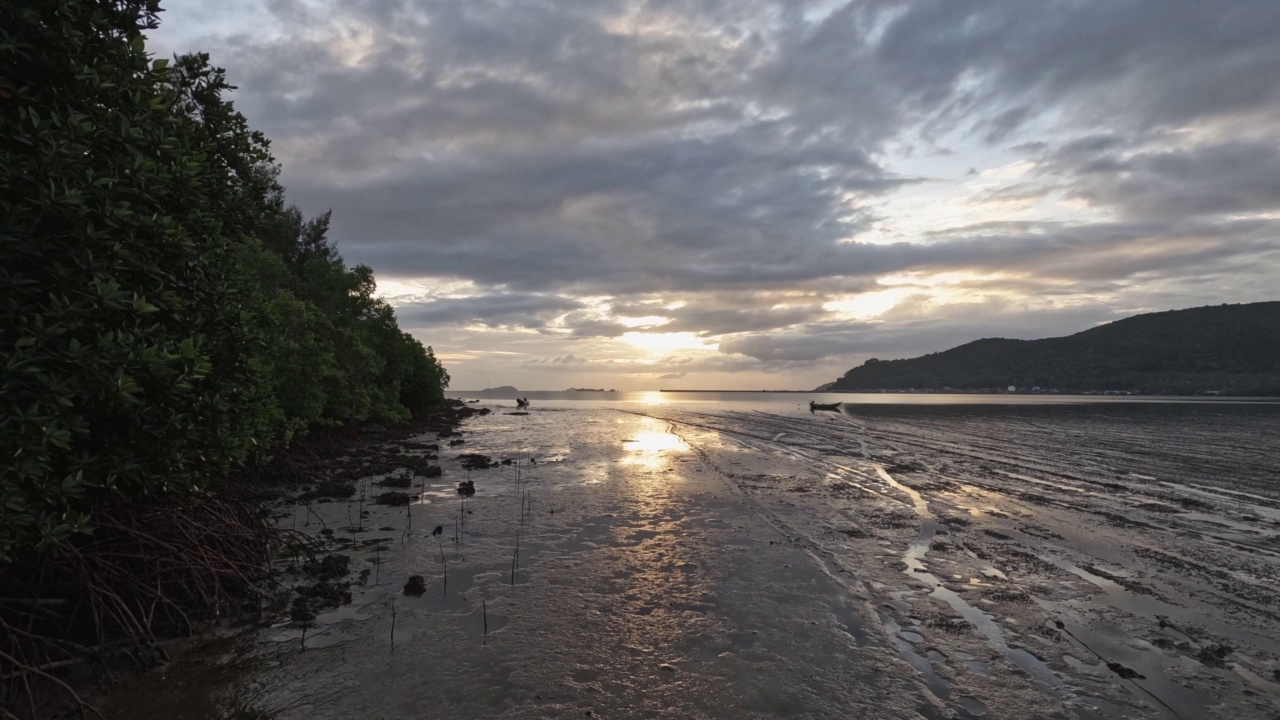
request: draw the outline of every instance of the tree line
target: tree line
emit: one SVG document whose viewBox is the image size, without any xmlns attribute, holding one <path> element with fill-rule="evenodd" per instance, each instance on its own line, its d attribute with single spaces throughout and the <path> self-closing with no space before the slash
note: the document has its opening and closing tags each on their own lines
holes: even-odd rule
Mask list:
<svg viewBox="0 0 1280 720">
<path fill-rule="evenodd" d="M 158 0 L 41 0 L 0 3 L 0 376 L 0 560 L 60 546 L 92 530 L 95 510 L 115 504 L 199 497 L 237 465 L 263 461 L 312 428 L 404 419 L 442 402 L 449 375 L 430 350 L 398 327 L 392 308 L 376 296 L 372 270 L 347 265 L 328 236 L 329 214 L 309 219 L 287 203 L 267 138 L 252 129 L 228 99 L 228 78 L 203 54 L 156 60 L 146 50 L 144 32 L 158 26 Z"/>
</svg>

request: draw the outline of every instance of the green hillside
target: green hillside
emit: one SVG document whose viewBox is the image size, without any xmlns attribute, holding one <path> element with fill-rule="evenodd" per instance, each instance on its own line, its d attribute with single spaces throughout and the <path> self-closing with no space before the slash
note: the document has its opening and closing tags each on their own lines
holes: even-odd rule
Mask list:
<svg viewBox="0 0 1280 720">
<path fill-rule="evenodd" d="M 915 358 L 885 361 L 874 359 L 848 371 L 830 387 L 835 391 L 931 389 L 973 390 L 1014 386 L 1021 390 L 1035 387 L 1065 391 L 1137 391 L 1150 394 L 1195 394 L 1215 392 L 1225 395 L 1280 395 L 1280 301 L 1246 304 L 1213 306 L 1138 315 L 1063 337 L 1028 341 L 996 338 L 982 339 L 952 349 Z"/>
</svg>

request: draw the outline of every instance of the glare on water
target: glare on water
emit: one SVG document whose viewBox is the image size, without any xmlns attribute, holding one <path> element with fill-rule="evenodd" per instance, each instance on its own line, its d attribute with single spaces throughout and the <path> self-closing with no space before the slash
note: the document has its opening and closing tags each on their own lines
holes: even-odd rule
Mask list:
<svg viewBox="0 0 1280 720">
<path fill-rule="evenodd" d="M 688 446 L 677 436 L 659 427 L 666 424 L 648 417 L 642 419 L 642 429 L 635 433 L 632 438 L 623 442 L 623 449 L 627 453 L 621 463 L 628 465 L 638 465 L 651 469 L 655 469 L 665 464 L 665 453 L 682 453 L 688 451 Z"/>
</svg>

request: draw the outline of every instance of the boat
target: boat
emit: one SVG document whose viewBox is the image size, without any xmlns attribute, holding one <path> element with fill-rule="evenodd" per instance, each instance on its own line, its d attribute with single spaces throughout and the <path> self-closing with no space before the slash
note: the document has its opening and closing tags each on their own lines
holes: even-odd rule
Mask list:
<svg viewBox="0 0 1280 720">
<path fill-rule="evenodd" d="M 516 398 L 517 408 L 529 408 L 529 402 L 528 398 Z"/>
<path fill-rule="evenodd" d="M 811 413 L 817 411 L 838 411 L 843 401 L 825 404 L 823 403 L 817 403 L 813 401 L 809 401 L 809 406 Z"/>
</svg>

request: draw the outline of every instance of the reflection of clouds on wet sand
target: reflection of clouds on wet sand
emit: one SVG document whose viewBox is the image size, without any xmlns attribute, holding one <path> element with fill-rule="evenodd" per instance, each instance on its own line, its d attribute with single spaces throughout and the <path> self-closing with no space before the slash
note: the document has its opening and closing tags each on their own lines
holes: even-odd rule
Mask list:
<svg viewBox="0 0 1280 720">
<path fill-rule="evenodd" d="M 1018 716 L 1041 717 L 1062 704 L 1094 708 L 1097 717 L 1155 717 L 1150 707 L 1178 708 L 1182 717 L 1255 717 L 1275 708 L 1274 683 L 1263 676 L 1280 654 L 1280 637 L 1275 635 L 1274 538 L 1276 445 L 1272 442 L 1280 417 L 1274 406 L 1129 404 L 1108 406 L 978 407 L 862 407 L 830 422 L 772 413 L 666 408 L 662 410 L 708 465 L 727 472 L 740 490 L 767 505 L 771 521 L 820 548 L 840 570 L 868 578 L 881 623 L 939 700 L 972 716 L 1012 697 L 1039 706 Z M 1235 675 L 1216 672 L 1202 656 L 1231 647 Z M 1023 672 L 994 672 L 969 666 L 977 658 Z M 1130 675 L 1142 683 L 1116 684 Z"/>
<path fill-rule="evenodd" d="M 421 717 L 425 709 L 458 719 L 604 716 L 733 719 L 744 717 L 1066 717 L 1085 707 L 1096 717 L 1159 718 L 1156 698 L 1197 718 L 1261 717 L 1269 702 L 1273 625 L 1249 608 L 1273 612 L 1275 514 L 1274 443 L 1280 412 L 1231 408 L 1037 407 L 876 407 L 817 418 L 788 398 L 773 398 L 766 413 L 751 403 L 670 402 L 658 408 L 569 406 L 564 412 L 473 419 L 466 425 L 467 451 L 520 462 L 512 465 L 470 472 L 478 493 L 467 502 L 462 542 L 453 542 L 462 449 L 442 451 L 436 502 L 404 508 L 366 507 L 365 527 L 387 528 L 344 539 L 359 503 L 318 503 L 311 510 L 339 531 L 324 541 L 318 521 L 301 507 L 297 525 L 352 558 L 352 605 L 324 611 L 302 651 L 299 630 L 279 626 L 260 632 L 264 651 L 290 653 L 277 671 L 287 682 L 254 671 L 246 682 L 268 682 L 270 706 L 309 703 L 276 715 L 281 720 L 334 720 L 352 717 Z M 1229 645 L 1235 672 L 1203 664 L 1197 652 Z M 429 590 L 419 599 L 401 594 L 408 576 L 422 574 Z M 208 720 L 209 715 L 131 715 L 142 720 Z M 1107 661 L 1145 676 L 1140 686 L 1118 676 Z"/>
</svg>

